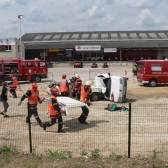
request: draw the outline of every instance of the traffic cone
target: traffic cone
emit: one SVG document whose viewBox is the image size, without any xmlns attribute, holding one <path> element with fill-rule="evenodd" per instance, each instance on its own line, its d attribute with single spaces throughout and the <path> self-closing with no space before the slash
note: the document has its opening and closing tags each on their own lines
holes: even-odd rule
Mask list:
<svg viewBox="0 0 168 168">
<path fill-rule="evenodd" d="M 111 95 L 111 100 L 109 101 L 114 102 L 114 96 L 113 91 Z"/>
<path fill-rule="evenodd" d="M 110 103 L 112 103 L 114 102 L 114 95 L 112 91 L 110 102 L 109 104 L 108 102 L 108 107 L 107 107 L 109 111 L 110 109 Z"/>
<path fill-rule="evenodd" d="M 112 91 L 111 96 L 110 103 L 107 104 L 107 109 L 110 110 L 110 104 L 114 103 L 114 95 Z"/>
</svg>

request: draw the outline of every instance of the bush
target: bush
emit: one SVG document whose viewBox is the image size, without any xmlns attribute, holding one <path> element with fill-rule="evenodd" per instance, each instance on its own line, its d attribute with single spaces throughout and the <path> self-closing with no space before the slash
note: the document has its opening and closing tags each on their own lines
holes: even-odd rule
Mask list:
<svg viewBox="0 0 168 168">
<path fill-rule="evenodd" d="M 18 153 L 18 149 L 16 149 L 16 148 L 12 146 L 8 146 L 4 145 L 5 146 L 0 147 L 0 154 L 7 154 L 14 153 Z"/>
</svg>

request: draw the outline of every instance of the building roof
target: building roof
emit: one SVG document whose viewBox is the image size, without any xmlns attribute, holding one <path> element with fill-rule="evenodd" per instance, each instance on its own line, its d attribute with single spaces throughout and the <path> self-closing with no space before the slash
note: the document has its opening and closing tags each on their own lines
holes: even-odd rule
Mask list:
<svg viewBox="0 0 168 168">
<path fill-rule="evenodd" d="M 27 49 L 31 49 L 58 48 L 74 48 L 75 45 L 101 45 L 101 47 L 108 47 L 125 48 L 154 47 L 168 47 L 168 31 L 164 30 L 159 30 L 155 31 L 101 31 L 71 32 L 56 32 L 34 33 L 26 33 L 26 34 L 22 36 L 22 41 L 24 42 L 26 50 Z"/>
</svg>

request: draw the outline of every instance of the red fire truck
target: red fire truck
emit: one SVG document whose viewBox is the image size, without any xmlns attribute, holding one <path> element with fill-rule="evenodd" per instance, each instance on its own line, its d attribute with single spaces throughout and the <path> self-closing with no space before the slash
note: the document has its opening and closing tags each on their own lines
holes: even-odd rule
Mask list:
<svg viewBox="0 0 168 168">
<path fill-rule="evenodd" d="M 168 60 L 141 60 L 136 63 L 138 63 L 137 80 L 139 82 L 143 84 L 148 84 L 150 86 L 154 87 L 158 84 L 164 84 L 168 83 Z"/>
<path fill-rule="evenodd" d="M 47 78 L 48 70 L 47 66 L 45 61 L 39 60 L 38 59 L 32 60 L 23 60 L 15 58 L 8 58 L 4 59 L 0 59 L 0 82 L 4 81 L 9 80 L 9 74 L 15 74 L 19 81 L 25 81 L 40 82 L 42 78 Z"/>
</svg>

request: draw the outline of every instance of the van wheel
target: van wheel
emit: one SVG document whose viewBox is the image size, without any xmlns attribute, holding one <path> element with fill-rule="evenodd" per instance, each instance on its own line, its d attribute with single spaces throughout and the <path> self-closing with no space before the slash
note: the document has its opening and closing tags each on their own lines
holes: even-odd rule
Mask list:
<svg viewBox="0 0 168 168">
<path fill-rule="evenodd" d="M 149 84 L 151 87 L 155 87 L 157 84 L 156 80 L 152 79 L 154 80 L 150 80 Z"/>
<path fill-rule="evenodd" d="M 41 82 L 41 77 L 39 76 L 34 76 L 33 79 L 34 82 Z"/>
<path fill-rule="evenodd" d="M 98 101 L 100 96 L 99 93 L 92 93 L 91 98 L 92 101 Z"/>
</svg>

